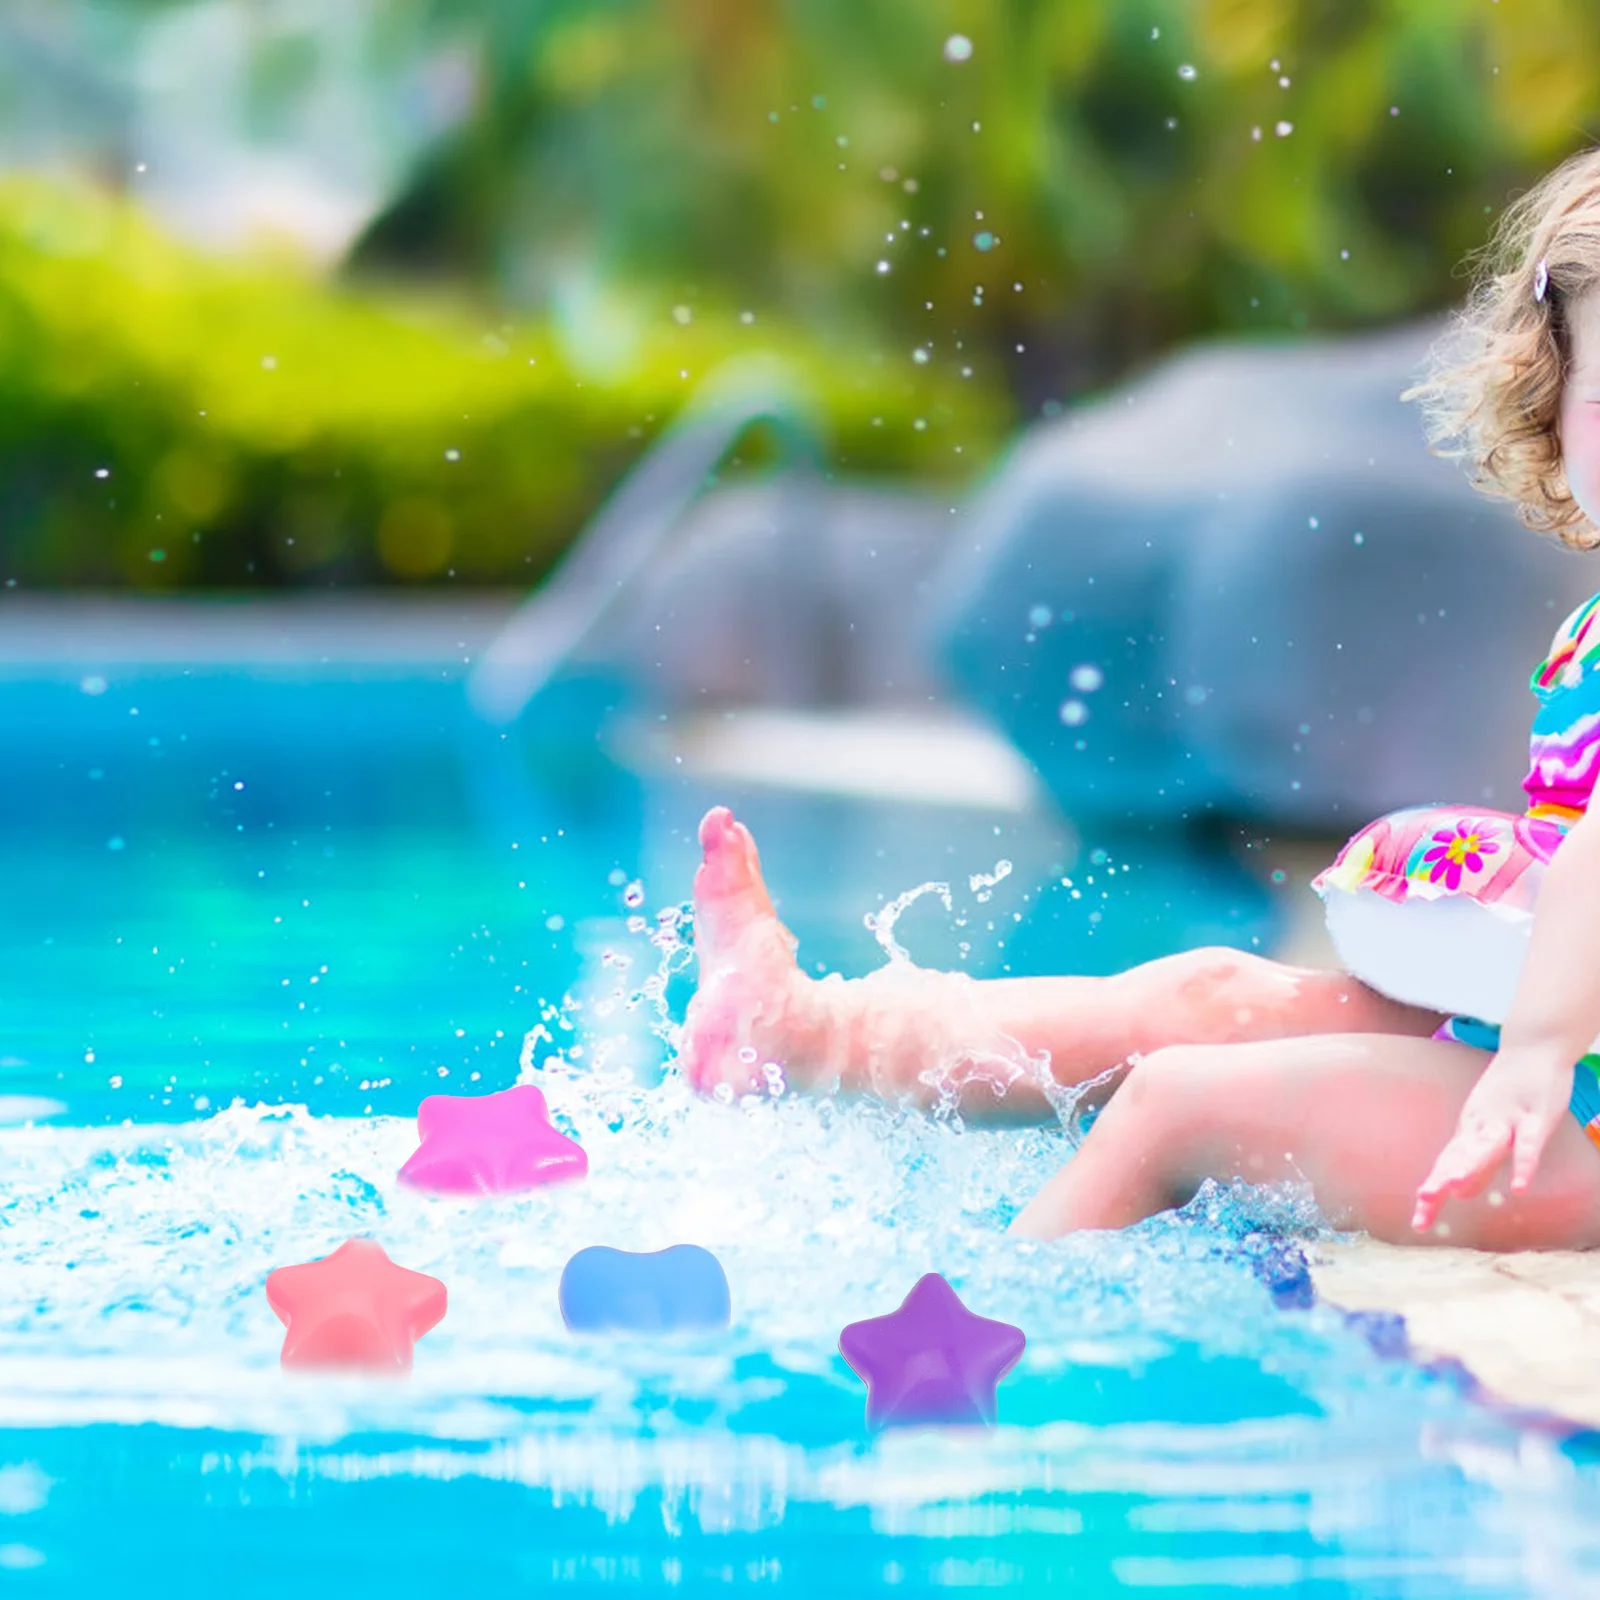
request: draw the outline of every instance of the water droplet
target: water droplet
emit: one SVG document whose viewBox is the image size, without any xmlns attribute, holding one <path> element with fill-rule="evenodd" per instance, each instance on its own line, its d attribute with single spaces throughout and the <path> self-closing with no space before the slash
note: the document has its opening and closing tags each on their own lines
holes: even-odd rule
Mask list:
<svg viewBox="0 0 1600 1600">
<path fill-rule="evenodd" d="M 1094 663 L 1083 663 L 1073 668 L 1069 676 L 1071 687 L 1081 693 L 1092 693 L 1102 686 L 1104 679 L 1102 670 Z"/>
<path fill-rule="evenodd" d="M 444 458 L 450 462 L 457 462 L 460 458 L 460 453 L 459 449 L 453 447 L 445 449 Z"/>
<path fill-rule="evenodd" d="M 979 901 L 988 900 L 991 889 L 1010 875 L 1013 870 L 1013 863 L 1008 859 L 1002 858 L 996 864 L 992 873 L 977 873 L 969 875 L 969 889 L 977 893 Z"/>
<path fill-rule="evenodd" d="M 970 59 L 973 53 L 973 44 L 969 37 L 961 34 L 953 34 L 946 39 L 943 49 L 945 60 L 956 63 L 964 62 Z"/>
<path fill-rule="evenodd" d="M 886 260 L 880 260 L 876 264 L 876 271 L 881 275 L 887 275 L 891 270 L 891 264 Z"/>
<path fill-rule="evenodd" d="M 672 314 L 674 321 L 681 326 L 687 325 L 692 321 L 693 311 L 686 303 L 674 306 Z"/>
<path fill-rule="evenodd" d="M 1062 723 L 1068 726 L 1079 726 L 1088 720 L 1089 714 L 1088 708 L 1080 700 L 1068 699 L 1062 703 L 1059 709 L 1059 716 Z"/>
<path fill-rule="evenodd" d="M 913 350 L 912 357 L 913 361 L 917 364 L 926 364 L 930 358 L 930 353 L 925 347 L 919 347 Z"/>
<path fill-rule="evenodd" d="M 985 252 L 993 248 L 997 241 L 996 236 L 985 229 L 974 236 L 974 244 L 977 249 Z"/>
<path fill-rule="evenodd" d="M 1052 613 L 1050 607 L 1042 604 L 1035 604 L 1028 613 L 1028 619 L 1030 626 L 1036 629 L 1041 629 L 1048 626 L 1052 620 Z"/>
<path fill-rule="evenodd" d="M 1280 121 L 1275 124 L 1274 132 L 1279 137 L 1285 137 L 1289 135 L 1294 131 L 1293 124 L 1287 121 Z"/>
<path fill-rule="evenodd" d="M 1178 76 L 1185 81 L 1193 81 L 1198 77 L 1197 69 L 1191 64 L 1186 63 L 1179 66 L 1177 70 Z"/>
<path fill-rule="evenodd" d="M 645 897 L 644 888 L 641 881 L 635 880 L 628 884 L 623 896 L 625 905 L 632 907 L 636 907 L 642 904 Z"/>
<path fill-rule="evenodd" d="M 741 1046 L 738 1052 L 739 1060 L 746 1064 L 753 1064 L 757 1059 L 758 1053 L 752 1045 Z"/>
</svg>

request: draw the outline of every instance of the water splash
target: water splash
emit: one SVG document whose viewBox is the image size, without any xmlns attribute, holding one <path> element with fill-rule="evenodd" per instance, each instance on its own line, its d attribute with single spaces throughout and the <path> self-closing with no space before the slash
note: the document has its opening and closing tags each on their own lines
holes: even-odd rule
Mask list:
<svg viewBox="0 0 1600 1600">
<path fill-rule="evenodd" d="M 993 888 L 1010 876 L 1014 865 L 1009 859 L 1001 859 L 990 874 L 976 873 L 969 876 L 969 889 L 973 891 L 978 902 L 985 903 L 992 897 Z"/>
<path fill-rule="evenodd" d="M 894 938 L 894 928 L 905 911 L 919 899 L 930 893 L 938 895 L 947 912 L 954 910 L 948 881 L 928 881 L 904 892 L 885 904 L 875 913 L 869 911 L 863 914 L 863 924 L 872 934 L 891 962 L 910 963 L 909 952 Z"/>
<path fill-rule="evenodd" d="M 147 1420 L 329 1435 L 384 1418 L 456 1438 L 521 1432 L 563 1407 L 601 1431 L 637 1431 L 640 1393 L 666 1391 L 704 1401 L 703 1421 L 675 1425 L 693 1434 L 774 1399 L 773 1374 L 788 1374 L 793 1392 L 764 1430 L 803 1438 L 821 1404 L 841 1439 L 858 1430 L 859 1395 L 834 1353 L 838 1329 L 861 1314 L 889 1308 L 922 1271 L 939 1270 L 989 1313 L 1029 1327 L 1031 1358 L 1049 1369 L 1085 1339 L 1129 1350 L 1203 1331 L 1221 1350 L 1248 1351 L 1264 1337 L 1241 1313 L 1260 1299 L 1253 1279 L 1225 1260 L 1218 1241 L 1230 1215 L 1226 1194 L 1119 1236 L 1082 1237 L 1049 1247 L 1009 1238 L 1002 1229 L 1060 1162 L 1059 1141 L 1044 1130 L 964 1130 L 885 1103 L 788 1096 L 735 1109 L 695 1094 L 678 1078 L 622 1089 L 582 1072 L 544 1080 L 553 1107 L 591 1155 L 585 1183 L 486 1202 L 439 1200 L 403 1188 L 394 1176 L 416 1142 L 410 1118 L 321 1118 L 298 1106 L 242 1106 L 184 1125 L 0 1130 L 7 1185 L 8 1296 L 0 1315 L 0 1381 L 16 1420 Z M 358 1234 L 375 1235 L 395 1260 L 449 1284 L 450 1315 L 421 1345 L 411 1385 L 288 1382 L 276 1370 L 281 1333 L 261 1290 L 272 1267 L 319 1256 Z M 635 1351 L 572 1339 L 561 1323 L 554 1290 L 563 1262 L 588 1243 L 651 1250 L 686 1239 L 714 1249 L 734 1285 L 735 1319 L 729 1337 Z M 536 1406 L 492 1402 L 492 1396 L 538 1396 Z"/>
<path fill-rule="evenodd" d="M 948 882 L 933 881 L 908 889 L 862 919 L 888 957 L 888 965 L 863 980 L 875 986 L 875 1003 L 885 1022 L 867 1040 L 874 1053 L 867 1075 L 880 1092 L 893 1099 L 906 1088 L 882 1062 L 904 1044 L 895 1037 L 895 1017 L 918 1018 L 925 1023 L 922 1043 L 929 1059 L 916 1078 L 928 1092 L 935 1120 L 960 1128 L 963 1103 L 970 1107 L 974 1090 L 984 1084 L 997 1103 L 1022 1088 L 1037 1095 L 1074 1147 L 1082 1138 L 1079 1108 L 1125 1068 L 1122 1061 L 1081 1083 L 1063 1084 L 1056 1079 L 1049 1050 L 1030 1051 L 1022 1042 L 996 1025 L 979 992 L 979 981 L 964 973 L 938 971 L 917 966 L 893 932 L 905 910 L 926 894 L 937 894 L 955 928 L 965 928 L 969 918 L 957 915 Z M 1014 862 L 1002 857 L 990 872 L 970 873 L 967 884 L 977 904 L 990 902 L 995 887 L 1013 874 Z M 963 960 L 971 948 L 969 939 L 958 941 Z M 927 1028 L 930 1018 L 943 1019 L 943 1027 Z"/>
<path fill-rule="evenodd" d="M 13 1424 L 143 1423 L 250 1431 L 271 1440 L 262 1459 L 289 1473 L 507 1476 L 623 1519 L 655 1495 L 682 1523 L 721 1529 L 773 1525 L 793 1500 L 873 1508 L 874 1525 L 993 1495 L 1060 1498 L 1061 1473 L 1170 1496 L 1195 1422 L 1192 1474 L 1208 1495 L 1236 1493 L 1245 1514 L 1268 1487 L 1298 1505 L 1310 1474 L 1348 1457 L 1369 1473 L 1376 1428 L 1396 1462 L 1405 1440 L 1390 1436 L 1408 1407 L 1438 1429 L 1450 1416 L 1411 1369 L 1382 1365 L 1331 1315 L 1278 1316 L 1239 1251 L 1251 1228 L 1327 1233 L 1303 1186 L 1208 1186 L 1188 1208 L 1116 1234 L 1084 1234 L 1046 1245 L 1012 1238 L 1004 1229 L 1067 1154 L 1057 1126 L 991 1130 L 879 1100 L 769 1093 L 731 1107 L 695 1093 L 674 1069 L 641 1080 L 606 1042 L 641 1031 L 670 1053 L 677 1036 L 666 993 L 694 953 L 691 908 L 673 904 L 632 931 L 620 916 L 589 929 L 591 982 L 547 1005 L 523 1044 L 522 1075 L 544 1086 L 557 1121 L 585 1145 L 592 1167 L 583 1185 L 479 1203 L 436 1199 L 400 1187 L 394 1178 L 417 1138 L 411 1118 L 311 1116 L 303 1106 L 243 1106 L 178 1126 L 0 1128 L 8 1292 L 0 1309 L 0 1385 Z M 891 1310 L 922 1271 L 942 1271 L 974 1309 L 1027 1328 L 1028 1358 L 1002 1396 L 1003 1426 L 974 1437 L 865 1444 L 861 1388 L 837 1356 L 844 1323 Z M 291 1380 L 277 1369 L 280 1331 L 261 1290 L 272 1267 L 320 1256 L 351 1235 L 375 1234 L 395 1260 L 448 1282 L 450 1314 L 421 1344 L 411 1381 Z M 734 1323 L 726 1334 L 666 1344 L 575 1340 L 561 1322 L 554 1288 L 565 1260 L 589 1243 L 650 1250 L 689 1239 L 716 1251 L 733 1285 Z M 878 916 L 889 982 L 970 1000 L 973 979 L 918 967 L 892 937 L 896 919 L 922 892 L 950 893 L 933 883 L 891 900 Z M 1240 1431 L 1202 1427 L 1226 1381 L 1277 1385 L 1299 1408 Z M 1003 1065 L 1049 1074 L 1003 1039 L 984 1039 Z M 932 1065 L 936 1098 L 966 1066 Z M 1165 1363 L 1197 1381 L 1146 1382 Z M 370 1444 L 376 1435 L 417 1441 L 400 1452 Z M 1054 1105 L 1065 1124 L 1075 1093 L 1057 1089 Z"/>
<path fill-rule="evenodd" d="M 966 928 L 969 918 L 958 910 L 948 881 L 916 884 L 862 917 L 886 959 L 885 966 L 853 981 L 832 973 L 820 980 L 824 989 L 841 990 L 847 982 L 866 986 L 872 1020 L 860 1042 L 868 1057 L 859 1075 L 890 1103 L 910 1097 L 942 1124 L 961 1130 L 966 1116 L 993 1117 L 1002 1101 L 1016 1104 L 1011 1114 L 1054 1123 L 1074 1149 L 1084 1136 L 1082 1109 L 1103 1099 L 1101 1092 L 1127 1067 L 1123 1060 L 1078 1083 L 1058 1082 L 1049 1049 L 1032 1050 L 995 1023 L 978 981 L 966 974 L 921 967 L 895 935 L 901 916 L 923 896 L 936 895 L 953 927 Z M 627 886 L 626 950 L 609 941 L 599 950 L 598 979 L 584 994 L 566 996 L 523 1043 L 522 1082 L 582 1072 L 612 1095 L 606 1123 L 615 1129 L 632 1117 L 652 1117 L 651 1106 L 618 1093 L 636 1084 L 678 1079 L 683 1025 L 672 1015 L 668 987 L 694 960 L 692 903 L 668 904 L 649 919 L 639 913 L 645 897 L 637 880 Z M 759 1089 L 740 1098 L 725 1084 L 713 1092 L 725 1105 L 780 1098 L 789 1090 L 782 1061 L 759 1062 Z M 969 873 L 966 883 L 976 903 L 985 904 L 1015 869 L 1012 860 L 1000 858 L 991 870 Z M 920 1053 L 921 1065 L 909 1083 L 902 1067 L 909 1048 Z M 1090 857 L 1095 868 L 1115 871 L 1102 849 Z M 757 1067 L 759 1053 L 749 1048 L 739 1058 L 746 1067 Z M 636 985 L 629 974 L 641 964 L 651 968 Z M 971 941 L 958 941 L 964 959 Z M 1063 879 L 1075 900 L 1080 891 Z M 908 1047 L 907 1028 L 918 1030 Z"/>
</svg>

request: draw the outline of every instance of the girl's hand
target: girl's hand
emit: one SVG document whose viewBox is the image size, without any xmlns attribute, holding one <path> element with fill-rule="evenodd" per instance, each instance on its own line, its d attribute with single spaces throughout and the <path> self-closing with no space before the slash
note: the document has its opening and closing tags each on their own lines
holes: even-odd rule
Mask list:
<svg viewBox="0 0 1600 1600">
<path fill-rule="evenodd" d="M 1431 1228 L 1448 1196 L 1472 1197 L 1482 1192 L 1505 1157 L 1511 1155 L 1511 1191 L 1521 1193 L 1530 1186 L 1545 1147 L 1569 1104 L 1572 1078 L 1571 1064 L 1553 1065 L 1548 1054 L 1500 1050 L 1490 1062 L 1462 1107 L 1455 1133 L 1418 1189 L 1412 1227 L 1419 1232 Z"/>
</svg>

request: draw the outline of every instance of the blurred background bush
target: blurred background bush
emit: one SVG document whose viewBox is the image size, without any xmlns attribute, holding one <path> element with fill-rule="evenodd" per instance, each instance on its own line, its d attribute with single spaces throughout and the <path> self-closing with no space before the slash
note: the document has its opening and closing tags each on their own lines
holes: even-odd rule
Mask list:
<svg viewBox="0 0 1600 1600">
<path fill-rule="evenodd" d="M 786 357 L 820 396 L 833 433 L 832 469 L 966 486 L 1020 425 L 1111 385 L 1174 346 L 1204 335 L 1354 330 L 1453 303 L 1464 289 L 1459 267 L 1507 196 L 1587 138 L 1600 95 L 1600 11 L 1583 0 L 544 0 L 6 0 L 0 26 L 0 580 L 14 587 L 522 583 L 541 575 L 703 376 L 730 354 L 761 349 Z"/>
</svg>

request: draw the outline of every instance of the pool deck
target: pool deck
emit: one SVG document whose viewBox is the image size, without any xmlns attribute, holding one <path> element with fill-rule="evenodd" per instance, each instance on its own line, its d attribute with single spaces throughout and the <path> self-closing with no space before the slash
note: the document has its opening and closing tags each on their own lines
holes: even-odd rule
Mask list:
<svg viewBox="0 0 1600 1600">
<path fill-rule="evenodd" d="M 1514 1406 L 1546 1411 L 1571 1422 L 1600 1429 L 1600 1367 L 1593 1355 L 1600 1343 L 1600 1252 L 1526 1252 L 1498 1255 L 1448 1247 L 1413 1248 L 1357 1239 L 1319 1245 L 1307 1252 L 1318 1297 L 1345 1310 L 1397 1312 L 1405 1317 L 1412 1350 L 1422 1358 L 1451 1357 L 1462 1362 L 1491 1396 Z"/>
<path fill-rule="evenodd" d="M 117 661 L 159 666 L 229 661 L 271 672 L 310 663 L 419 664 L 462 677 L 513 610 L 517 595 L 414 596 L 387 595 L 193 599 L 0 595 L 0 677 L 17 672 L 69 674 Z M 1313 1246 L 1308 1255 L 1319 1298 L 1349 1311 L 1388 1311 L 1405 1316 L 1412 1347 L 1421 1357 L 1455 1357 L 1498 1399 L 1600 1429 L 1600 1253 L 1536 1252 L 1499 1256 L 1441 1246 L 1397 1247 L 1357 1238 Z M 666 724 L 623 723 L 608 738 L 620 760 L 644 770 L 671 768 L 703 778 L 1015 814 L 1047 804 L 1038 778 L 999 732 L 955 706 L 908 714 L 888 709 L 796 711 L 749 707 L 677 715 Z M 1330 859 L 1343 839 L 1263 838 L 1240 857 L 1279 900 L 1286 924 L 1279 959 L 1323 968 L 1338 965 L 1308 880 Z"/>
</svg>

